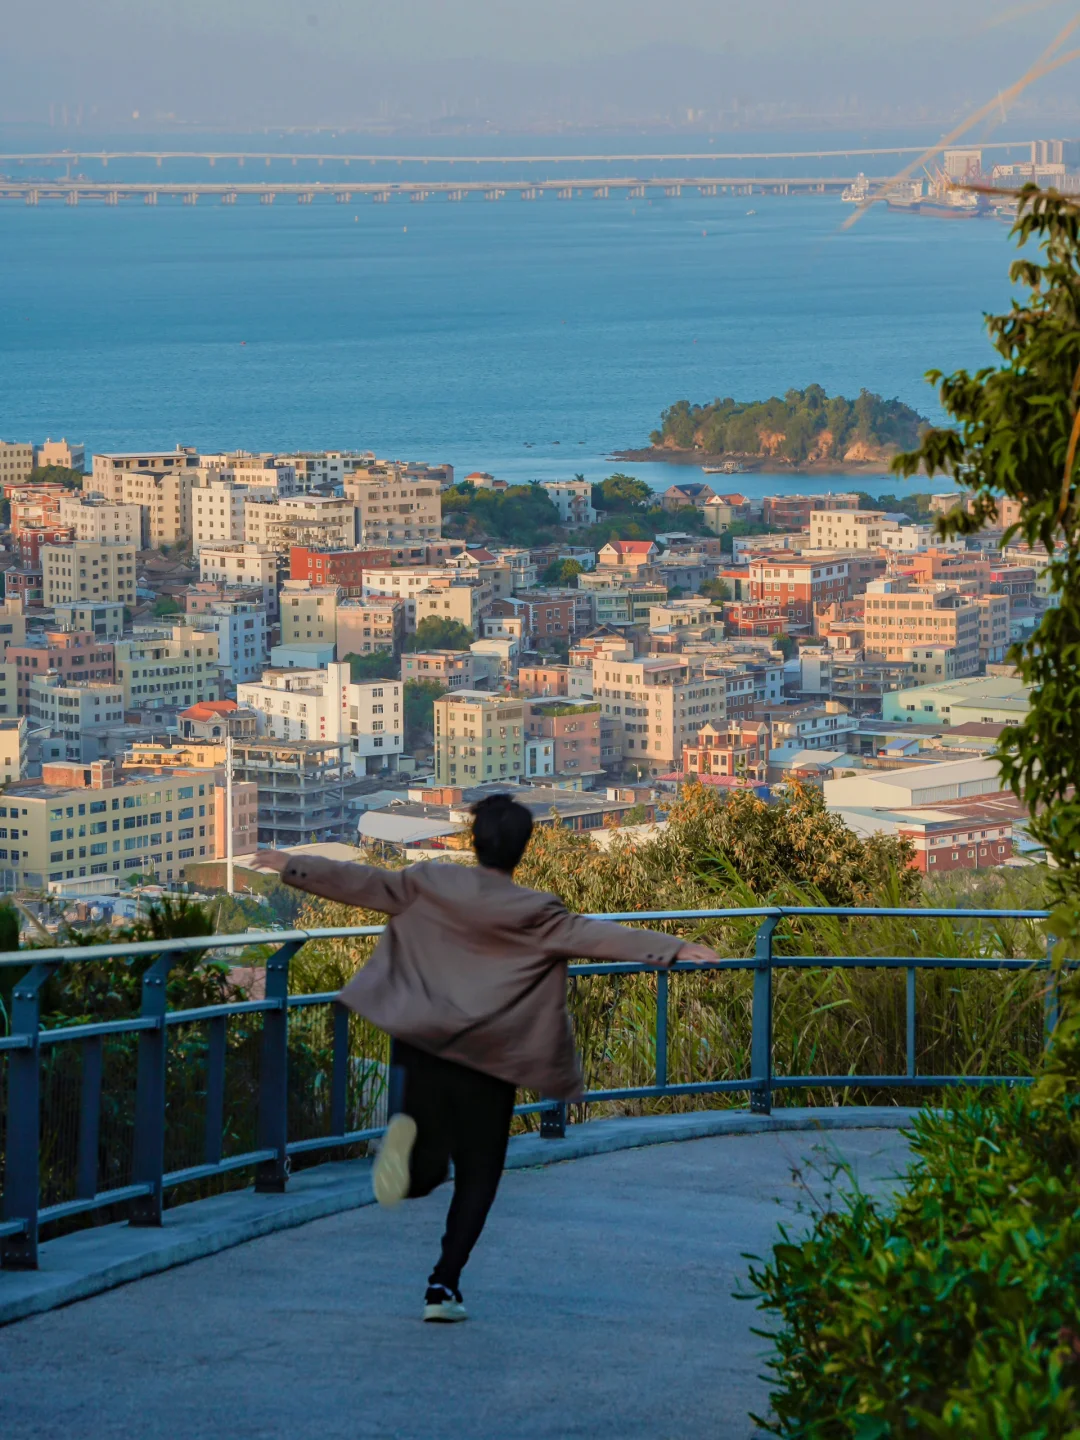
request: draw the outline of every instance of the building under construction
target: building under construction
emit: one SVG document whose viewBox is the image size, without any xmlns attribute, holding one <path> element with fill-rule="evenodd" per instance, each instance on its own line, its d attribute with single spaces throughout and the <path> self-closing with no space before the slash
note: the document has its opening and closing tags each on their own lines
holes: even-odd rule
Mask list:
<svg viewBox="0 0 1080 1440">
<path fill-rule="evenodd" d="M 342 838 L 345 833 L 344 783 L 345 775 L 345 745 L 319 741 L 283 741 L 265 737 L 258 740 L 235 740 L 233 747 L 234 780 L 255 782 L 258 796 L 258 839 L 260 847 L 281 848 Z"/>
</svg>

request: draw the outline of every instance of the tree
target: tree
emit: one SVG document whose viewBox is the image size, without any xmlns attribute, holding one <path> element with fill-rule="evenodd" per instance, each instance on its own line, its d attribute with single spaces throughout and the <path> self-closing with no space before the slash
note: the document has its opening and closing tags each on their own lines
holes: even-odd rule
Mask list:
<svg viewBox="0 0 1080 1440">
<path fill-rule="evenodd" d="M 463 483 L 452 487 L 443 493 L 442 506 L 445 534 L 472 539 L 491 538 L 529 545 L 549 543 L 561 530 L 560 514 L 547 492 L 539 483 L 511 486 L 503 490 L 477 489 L 471 485 Z"/>
<path fill-rule="evenodd" d="M 621 512 L 639 510 L 654 496 L 651 488 L 644 482 L 618 471 L 593 487 L 593 504 L 595 509 L 607 512 L 617 511 Z"/>
<path fill-rule="evenodd" d="M 583 566 L 577 561 L 573 559 L 554 560 L 545 570 L 541 578 L 543 584 L 548 585 L 576 588 L 577 582 L 577 576 L 583 573 Z"/>
<path fill-rule="evenodd" d="M 350 664 L 350 678 L 352 683 L 356 684 L 385 679 L 398 679 L 400 672 L 400 662 L 396 660 L 392 651 L 380 650 L 369 654 L 359 655 L 351 652 L 344 657 L 345 661 Z"/>
<path fill-rule="evenodd" d="M 413 634 L 407 637 L 404 648 L 410 652 L 444 649 L 460 651 L 468 649 L 475 637 L 470 629 L 457 620 L 430 616 L 421 621 Z"/>
<path fill-rule="evenodd" d="M 156 601 L 153 608 L 154 615 L 162 617 L 183 612 L 183 608 L 174 597 L 162 595 Z"/>
<path fill-rule="evenodd" d="M 729 601 L 732 597 L 731 588 L 727 581 L 718 577 L 711 580 L 707 580 L 700 585 L 698 593 L 701 595 L 719 602 Z"/>
<path fill-rule="evenodd" d="M 405 682 L 403 702 L 404 706 L 405 740 L 406 747 L 411 749 L 426 742 L 433 735 L 434 721 L 434 701 L 447 692 L 436 681 L 410 680 Z"/>
<path fill-rule="evenodd" d="M 81 489 L 85 479 L 83 472 L 56 465 L 36 466 L 30 471 L 30 483 L 46 483 L 61 484 L 72 489 Z"/>
<path fill-rule="evenodd" d="M 1019 519 L 1004 531 L 1003 545 L 1020 536 L 1034 549 L 1051 553 L 1048 575 L 1052 601 L 1034 632 L 1009 653 L 1031 690 L 1030 709 L 1021 724 L 1003 729 L 997 748 L 1004 779 L 1030 808 L 1029 832 L 1046 847 L 1056 866 L 1052 874 L 1057 894 L 1065 904 L 1053 932 L 1080 941 L 1080 485 L 1080 209 L 1054 192 L 1028 186 L 1023 189 L 1015 232 L 1021 246 L 1035 239 L 1043 255 L 1014 261 L 1010 279 L 1028 291 L 1007 314 L 988 318 L 989 336 L 1003 364 L 945 377 L 935 370 L 927 378 L 940 385 L 941 404 L 956 425 L 927 431 L 918 449 L 895 458 L 892 469 L 902 475 L 946 473 L 974 495 L 970 512 L 957 508 L 936 522 L 942 535 L 969 534 L 996 520 L 1002 495 L 1019 503 Z"/>
<path fill-rule="evenodd" d="M 780 652 L 785 661 L 791 658 L 797 648 L 795 639 L 790 635 L 783 633 L 771 637 L 772 646 Z"/>
</svg>

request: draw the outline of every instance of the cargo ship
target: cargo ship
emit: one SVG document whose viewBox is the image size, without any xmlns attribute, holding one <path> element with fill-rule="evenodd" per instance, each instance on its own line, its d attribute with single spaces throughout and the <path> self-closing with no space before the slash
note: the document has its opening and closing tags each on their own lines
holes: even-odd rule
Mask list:
<svg viewBox="0 0 1080 1440">
<path fill-rule="evenodd" d="M 931 217 L 951 219 L 976 219 L 980 213 L 979 197 L 970 191 L 948 190 L 943 195 L 923 201 L 920 208 L 920 213 Z"/>
<path fill-rule="evenodd" d="M 871 183 L 861 171 L 855 181 L 844 189 L 842 193 L 842 201 L 850 203 L 862 204 L 870 197 L 871 189 Z"/>
<path fill-rule="evenodd" d="M 886 203 L 888 209 L 919 212 L 923 203 L 923 182 L 918 179 L 899 183 L 889 188 L 886 195 Z"/>
</svg>

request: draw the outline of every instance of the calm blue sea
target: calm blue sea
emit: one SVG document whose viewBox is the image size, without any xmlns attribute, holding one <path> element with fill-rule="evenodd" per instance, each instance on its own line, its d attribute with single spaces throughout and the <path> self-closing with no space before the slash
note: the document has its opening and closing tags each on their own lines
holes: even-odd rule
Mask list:
<svg viewBox="0 0 1080 1440">
<path fill-rule="evenodd" d="M 678 200 L 521 199 L 338 204 L 134 205 L 119 208 L 0 205 L 0 437 L 15 439 L 68 436 L 97 449 L 192 444 L 206 449 L 369 448 L 383 455 L 451 462 L 516 479 L 609 474 L 612 450 L 644 444 L 663 407 L 673 399 L 758 398 L 814 382 L 851 395 L 864 386 L 938 414 L 923 372 L 990 361 L 982 315 L 1008 302 L 1009 229 L 999 222 L 949 222 L 874 211 L 848 232 L 840 228 L 851 209 L 832 197 L 703 198 L 686 193 Z M 670 483 L 671 467 L 627 466 L 654 483 Z M 849 483 L 786 476 L 788 490 Z M 778 489 L 771 477 L 740 482 L 743 489 Z"/>
</svg>

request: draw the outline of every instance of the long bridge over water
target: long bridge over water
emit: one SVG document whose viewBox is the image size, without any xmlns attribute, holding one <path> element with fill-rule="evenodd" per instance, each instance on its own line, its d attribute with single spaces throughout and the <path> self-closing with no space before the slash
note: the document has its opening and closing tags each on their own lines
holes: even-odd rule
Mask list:
<svg viewBox="0 0 1080 1440">
<path fill-rule="evenodd" d="M 397 198 L 419 203 L 437 197 L 459 202 L 472 195 L 494 202 L 513 194 L 532 202 L 551 195 L 563 201 L 584 196 L 602 200 L 618 194 L 634 200 L 656 196 L 678 198 L 685 192 L 702 196 L 765 194 L 812 194 L 841 193 L 855 177 L 701 177 L 642 178 L 632 177 L 545 180 L 354 182 L 236 182 L 91 181 L 82 179 L 24 180 L 0 179 L 0 200 L 21 200 L 30 206 L 51 200 L 77 205 L 83 201 L 98 201 L 112 206 L 135 199 L 154 206 L 162 196 L 194 205 L 203 197 L 234 205 L 240 197 L 252 197 L 269 206 L 279 198 L 291 198 L 304 205 L 325 198 L 344 204 L 363 197 L 382 204 Z"/>
</svg>

